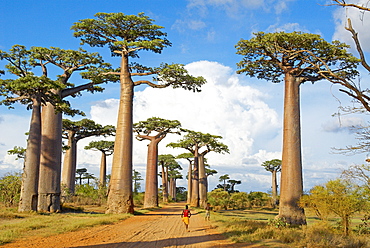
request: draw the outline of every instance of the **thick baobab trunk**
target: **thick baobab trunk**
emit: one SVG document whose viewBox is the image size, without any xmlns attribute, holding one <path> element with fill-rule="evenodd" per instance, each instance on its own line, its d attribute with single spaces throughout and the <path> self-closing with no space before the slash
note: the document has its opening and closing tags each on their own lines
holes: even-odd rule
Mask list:
<svg viewBox="0 0 370 248">
<path fill-rule="evenodd" d="M 274 170 L 272 172 L 272 201 L 273 207 L 276 207 L 277 201 L 277 172 L 278 171 Z"/>
<path fill-rule="evenodd" d="M 69 132 L 68 137 L 68 144 L 69 148 L 66 152 L 64 157 L 62 175 L 62 185 L 63 191 L 68 194 L 74 194 L 75 190 L 76 166 L 76 157 L 77 143 L 74 137 L 74 132 Z"/>
<path fill-rule="evenodd" d="M 106 166 L 107 168 L 106 161 L 106 155 L 104 151 L 102 151 L 100 167 L 99 182 L 99 187 L 102 188 L 106 186 Z"/>
<path fill-rule="evenodd" d="M 193 207 L 199 207 L 199 169 L 198 156 L 198 152 L 196 151 L 194 155 L 194 167 L 192 181 L 192 192 L 191 201 L 190 205 Z"/>
<path fill-rule="evenodd" d="M 147 164 L 146 175 L 145 193 L 144 198 L 144 208 L 149 208 L 158 207 L 158 152 L 158 140 L 152 139 L 148 146 Z"/>
<path fill-rule="evenodd" d="M 114 150 L 112 165 L 112 170 L 107 204 L 108 206 L 107 213 L 134 213 L 132 186 L 132 153 L 133 131 L 132 127 L 133 125 L 133 107 L 134 85 L 129 75 L 128 62 L 128 55 L 122 55 L 120 83 L 120 99 L 118 115 L 117 126 Z"/>
<path fill-rule="evenodd" d="M 20 212 L 31 211 L 37 211 L 38 192 L 39 172 L 40 157 L 41 145 L 41 106 L 39 101 L 35 100 L 33 104 L 30 126 L 25 159 L 23 172 L 22 177 L 22 182 L 21 193 L 18 211 Z"/>
<path fill-rule="evenodd" d="M 189 161 L 188 176 L 188 185 L 187 200 L 187 204 L 190 204 L 191 203 L 192 187 L 192 165 L 191 161 Z"/>
<path fill-rule="evenodd" d="M 61 188 L 60 189 L 61 178 L 62 133 L 62 114 L 58 112 L 56 113 L 54 107 L 49 103 L 42 108 L 42 129 L 41 152 L 40 163 L 39 184 L 38 211 L 45 212 L 60 212 L 60 198 Z"/>
<path fill-rule="evenodd" d="M 199 205 L 201 208 L 205 208 L 206 207 L 207 199 L 207 179 L 205 171 L 204 159 L 204 155 L 199 155 L 198 159 L 199 167 Z"/>
<path fill-rule="evenodd" d="M 285 94 L 284 101 L 283 150 L 282 159 L 281 182 L 279 213 L 278 217 L 284 218 L 286 222 L 295 225 L 299 225 L 306 224 L 306 220 L 304 210 L 298 206 L 298 202 L 303 193 L 302 165 L 301 156 L 301 144 L 300 121 L 300 96 L 299 91 L 300 81 L 288 72 L 285 76 Z"/>
<path fill-rule="evenodd" d="M 162 167 L 162 187 L 163 201 L 164 203 L 168 203 L 168 184 L 167 179 L 168 181 L 166 174 L 164 165 L 162 163 L 161 169 Z"/>
</svg>

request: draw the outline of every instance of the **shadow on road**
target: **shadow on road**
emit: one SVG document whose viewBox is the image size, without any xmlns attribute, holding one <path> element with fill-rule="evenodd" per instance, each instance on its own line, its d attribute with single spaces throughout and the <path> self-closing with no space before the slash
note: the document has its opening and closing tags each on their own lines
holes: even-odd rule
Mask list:
<svg viewBox="0 0 370 248">
<path fill-rule="evenodd" d="M 85 246 L 81 246 L 69 247 L 72 248 L 86 248 L 90 247 L 95 248 L 122 248 L 120 247 L 129 248 L 150 248 L 173 247 L 177 247 L 193 245 L 199 247 L 207 247 L 202 245 L 205 236 L 201 236 L 183 237 L 166 239 L 153 241 L 131 242 L 110 243 L 104 244 L 93 245 Z M 219 235 L 214 234 L 210 235 L 207 235 L 207 237 L 211 237 L 214 240 L 220 240 L 224 239 Z M 223 248 L 232 247 L 241 247 L 237 245 L 226 245 L 220 244 L 217 246 L 211 246 L 214 247 L 225 247 Z"/>
</svg>

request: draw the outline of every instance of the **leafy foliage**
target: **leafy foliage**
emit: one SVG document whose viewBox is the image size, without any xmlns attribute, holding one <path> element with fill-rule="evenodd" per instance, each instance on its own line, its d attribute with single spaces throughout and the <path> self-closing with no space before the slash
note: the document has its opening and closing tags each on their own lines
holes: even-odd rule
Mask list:
<svg viewBox="0 0 370 248">
<path fill-rule="evenodd" d="M 342 222 L 343 231 L 345 235 L 348 235 L 350 220 L 354 213 L 365 210 L 368 204 L 366 197 L 362 188 L 343 180 L 338 179 L 329 181 L 324 186 L 316 186 L 310 190 L 310 194 L 303 196 L 300 202 L 300 206 L 308 208 L 312 208 L 320 218 L 325 219 L 329 214 L 333 214 L 341 218 Z"/>
<path fill-rule="evenodd" d="M 14 206 L 19 203 L 21 188 L 21 173 L 16 172 L 14 173 L 7 173 L 2 177 L 0 179 L 0 201 L 6 206 Z"/>
<path fill-rule="evenodd" d="M 323 79 L 334 81 L 341 79 L 347 80 L 352 79 L 359 74 L 356 69 L 359 60 L 346 51 L 350 47 L 338 41 L 333 41 L 332 43 L 328 43 L 318 35 L 299 32 L 285 33 L 286 32 L 269 33 L 260 32 L 254 33 L 254 37 L 249 40 L 240 40 L 236 46 L 237 54 L 244 56 L 242 61 L 237 64 L 239 68 L 238 73 L 245 73 L 250 76 L 272 81 L 274 83 L 281 82 L 288 68 L 295 69 L 288 71 L 295 76 L 302 78 L 302 82 L 307 81 L 314 82 Z"/>
</svg>

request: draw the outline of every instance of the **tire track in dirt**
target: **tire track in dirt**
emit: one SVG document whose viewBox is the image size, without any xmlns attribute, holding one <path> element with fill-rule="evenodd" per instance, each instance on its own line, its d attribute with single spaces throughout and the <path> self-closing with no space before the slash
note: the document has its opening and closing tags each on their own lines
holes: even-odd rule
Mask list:
<svg viewBox="0 0 370 248">
<path fill-rule="evenodd" d="M 53 236 L 44 238 L 40 237 L 30 238 L 1 246 L 5 248 L 18 248 L 22 247 L 33 248 L 82 248 L 86 247 L 99 248 L 114 248 L 118 247 L 131 248 L 143 248 L 176 247 L 185 248 L 228 247 L 242 247 L 241 244 L 234 244 L 227 240 L 210 225 L 210 222 L 205 221 L 203 216 L 191 209 L 192 215 L 190 219 L 189 232 L 185 232 L 185 227 L 181 219 L 181 214 L 184 204 L 177 203 L 173 203 L 156 210 L 143 215 L 138 215 L 122 221 L 116 224 L 100 226 Z"/>
</svg>

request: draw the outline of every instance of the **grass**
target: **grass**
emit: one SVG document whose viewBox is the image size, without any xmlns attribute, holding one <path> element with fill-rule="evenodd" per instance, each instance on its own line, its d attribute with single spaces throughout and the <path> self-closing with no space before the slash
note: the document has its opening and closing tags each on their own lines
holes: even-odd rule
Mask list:
<svg viewBox="0 0 370 248">
<path fill-rule="evenodd" d="M 96 208 L 87 210 L 68 208 L 67 212 L 55 214 L 22 213 L 17 213 L 15 208 L 6 208 L 0 207 L 0 245 L 11 242 L 17 239 L 33 236 L 49 236 L 67 232 L 74 231 L 84 228 L 100 225 L 112 224 L 124 219 L 130 218 L 131 214 L 119 214 L 111 215 L 103 213 L 103 209 Z"/>
<path fill-rule="evenodd" d="M 339 218 L 331 218 L 326 222 L 322 221 L 307 212 L 307 226 L 295 228 L 289 227 L 277 227 L 268 223 L 273 220 L 278 213 L 277 211 L 259 210 L 219 210 L 211 213 L 211 221 L 212 225 L 216 225 L 223 234 L 234 242 L 253 244 L 259 247 L 349 247 L 369 247 L 370 243 L 370 238 L 368 234 L 363 235 L 359 235 L 352 231 L 350 236 L 346 237 L 342 235 L 342 231 L 338 226 Z M 361 215 L 353 217 L 352 228 L 355 228 L 361 221 Z M 199 210 L 202 215 L 206 212 Z"/>
</svg>

